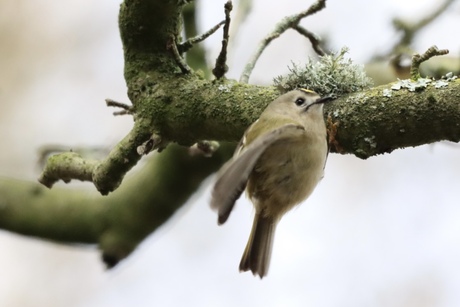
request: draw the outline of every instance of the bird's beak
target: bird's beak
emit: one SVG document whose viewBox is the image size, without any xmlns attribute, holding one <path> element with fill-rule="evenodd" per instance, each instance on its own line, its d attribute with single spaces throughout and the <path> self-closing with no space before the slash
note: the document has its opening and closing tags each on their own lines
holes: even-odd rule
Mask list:
<svg viewBox="0 0 460 307">
<path fill-rule="evenodd" d="M 331 101 L 336 99 L 336 97 L 331 95 L 327 95 L 329 96 L 325 96 L 318 99 L 313 103 L 315 104 L 323 104 Z"/>
</svg>

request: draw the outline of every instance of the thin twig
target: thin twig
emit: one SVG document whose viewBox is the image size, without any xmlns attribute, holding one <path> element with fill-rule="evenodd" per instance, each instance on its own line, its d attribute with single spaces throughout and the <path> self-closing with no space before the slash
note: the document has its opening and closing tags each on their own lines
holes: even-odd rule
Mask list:
<svg viewBox="0 0 460 307">
<path fill-rule="evenodd" d="M 178 47 L 179 53 L 183 55 L 187 64 L 195 71 L 201 71 L 205 79 L 209 79 L 211 73 L 211 69 L 208 64 L 206 60 L 206 52 L 203 46 L 199 44 L 194 44 L 192 49 L 183 50 L 179 44 Z M 184 35 L 184 41 L 181 43 L 186 43 L 186 40 L 199 36 L 198 27 L 198 23 L 199 15 L 197 11 L 198 10 L 196 2 L 193 2 L 183 8 L 182 11 Z M 184 55 L 184 51 L 187 51 Z"/>
<path fill-rule="evenodd" d="M 295 28 L 303 18 L 312 15 L 325 8 L 326 4 L 326 0 L 319 0 L 312 5 L 306 10 L 294 15 L 283 18 L 275 27 L 275 29 L 265 37 L 259 45 L 256 51 L 250 59 L 246 65 L 242 74 L 240 78 L 240 82 L 244 83 L 248 83 L 251 74 L 254 68 L 256 63 L 260 56 L 268 45 L 275 39 L 285 32 L 288 28 Z"/>
<path fill-rule="evenodd" d="M 123 115 L 132 114 L 132 106 L 126 104 L 121 102 L 118 102 L 109 98 L 108 98 L 104 101 L 106 101 L 106 105 L 109 107 L 115 107 L 120 108 L 123 110 L 113 112 L 113 115 L 117 116 L 118 115 Z"/>
<path fill-rule="evenodd" d="M 113 112 L 113 115 L 116 116 L 129 115 L 132 113 L 129 111 L 124 110 L 120 111 L 117 111 Z"/>
<path fill-rule="evenodd" d="M 413 23 L 397 18 L 393 19 L 393 24 L 396 29 L 402 31 L 403 35 L 400 40 L 392 49 L 392 53 L 399 53 L 401 49 L 403 50 L 409 46 L 412 42 L 416 34 L 423 28 L 428 25 L 439 17 L 442 13 L 446 11 L 447 9 L 455 0 L 446 0 L 442 5 L 428 15 Z"/>
<path fill-rule="evenodd" d="M 177 65 L 178 65 L 182 72 L 182 73 L 187 74 L 191 72 L 191 69 L 187 64 L 184 59 L 181 55 L 176 44 L 176 39 L 174 35 L 171 35 L 167 47 L 167 49 L 171 50 L 172 53 Z"/>
<path fill-rule="evenodd" d="M 417 53 L 413 55 L 412 60 L 410 75 L 412 80 L 416 80 L 421 77 L 420 76 L 419 68 L 420 64 L 435 56 L 437 56 L 444 55 L 449 53 L 449 50 L 445 49 L 438 49 L 437 46 L 431 46 L 426 52 L 421 55 Z"/>
<path fill-rule="evenodd" d="M 202 41 L 203 41 L 218 30 L 221 26 L 225 24 L 225 21 L 223 20 L 206 32 L 202 34 L 189 39 L 182 43 L 177 46 L 179 53 L 187 52 L 190 49 L 196 44 Z"/>
<path fill-rule="evenodd" d="M 230 13 L 233 8 L 232 2 L 230 0 L 226 2 L 224 7 L 225 11 L 225 22 L 223 30 L 223 34 L 222 47 L 219 55 L 216 60 L 216 64 L 214 69 L 212 71 L 217 80 L 222 78 L 228 70 L 228 67 L 226 63 L 227 57 L 227 48 L 229 40 L 229 28 L 231 19 L 230 17 Z"/>
<path fill-rule="evenodd" d="M 311 32 L 304 28 L 299 25 L 298 25 L 293 28 L 294 29 L 300 34 L 308 38 L 310 41 L 314 50 L 319 56 L 323 56 L 326 54 L 322 49 L 320 43 L 321 43 L 321 39 L 315 33 Z"/>
</svg>

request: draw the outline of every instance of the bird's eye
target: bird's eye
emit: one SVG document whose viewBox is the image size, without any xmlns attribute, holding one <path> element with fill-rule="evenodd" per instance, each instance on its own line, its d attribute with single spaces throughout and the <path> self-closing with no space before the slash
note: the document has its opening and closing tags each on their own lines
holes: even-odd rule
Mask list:
<svg viewBox="0 0 460 307">
<path fill-rule="evenodd" d="M 305 103 L 305 99 L 304 98 L 300 98 L 300 97 L 296 99 L 295 104 L 298 106 L 300 106 L 304 104 Z"/>
</svg>

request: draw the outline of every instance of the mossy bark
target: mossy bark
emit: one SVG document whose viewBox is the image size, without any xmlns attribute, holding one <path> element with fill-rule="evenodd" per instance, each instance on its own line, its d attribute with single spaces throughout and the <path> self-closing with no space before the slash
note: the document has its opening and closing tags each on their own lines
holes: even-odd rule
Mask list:
<svg viewBox="0 0 460 307">
<path fill-rule="evenodd" d="M 238 141 L 249 124 L 255 121 L 266 105 L 279 94 L 276 88 L 244 84 L 224 79 L 217 81 L 203 80 L 198 72 L 183 74 L 171 49 L 180 39 L 182 18 L 181 13 L 185 1 L 173 0 L 125 0 L 120 7 L 119 25 L 124 50 L 125 70 L 124 74 L 133 108 L 134 128 L 95 169 L 91 177 L 97 188 L 105 195 L 119 186 L 124 176 L 141 158 L 137 150 L 153 133 L 166 142 L 190 145 L 201 140 Z M 0 228 L 21 234 L 64 242 L 98 243 L 107 264 L 111 266 L 128 255 L 143 239 L 171 216 L 197 188 L 203 179 L 216 170 L 231 154 L 230 146 L 224 146 L 210 158 L 190 156 L 186 148 L 173 144 L 159 154 L 155 154 L 140 172 L 107 197 L 79 191 L 56 188 L 50 191 L 31 183 L 8 180 L 0 180 Z M 460 80 L 449 82 L 447 87 L 437 89 L 431 86 L 419 92 L 393 91 L 390 98 L 382 94 L 390 84 L 340 98 L 326 106 L 325 111 L 333 151 L 355 155 L 364 158 L 402 148 L 446 140 L 458 142 L 460 138 Z"/>
</svg>

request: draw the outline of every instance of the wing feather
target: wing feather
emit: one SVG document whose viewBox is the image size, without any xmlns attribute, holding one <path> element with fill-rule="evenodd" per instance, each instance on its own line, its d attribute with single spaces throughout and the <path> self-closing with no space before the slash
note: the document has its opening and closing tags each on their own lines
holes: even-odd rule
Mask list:
<svg viewBox="0 0 460 307">
<path fill-rule="evenodd" d="M 305 130 L 301 125 L 288 124 L 280 127 L 259 137 L 250 144 L 240 150 L 240 154 L 225 164 L 220 171 L 212 192 L 211 207 L 218 211 L 218 225 L 223 224 L 228 218 L 236 201 L 245 189 L 249 177 L 253 169 L 259 158 L 268 147 L 276 142 L 295 135 L 300 134 Z"/>
</svg>

